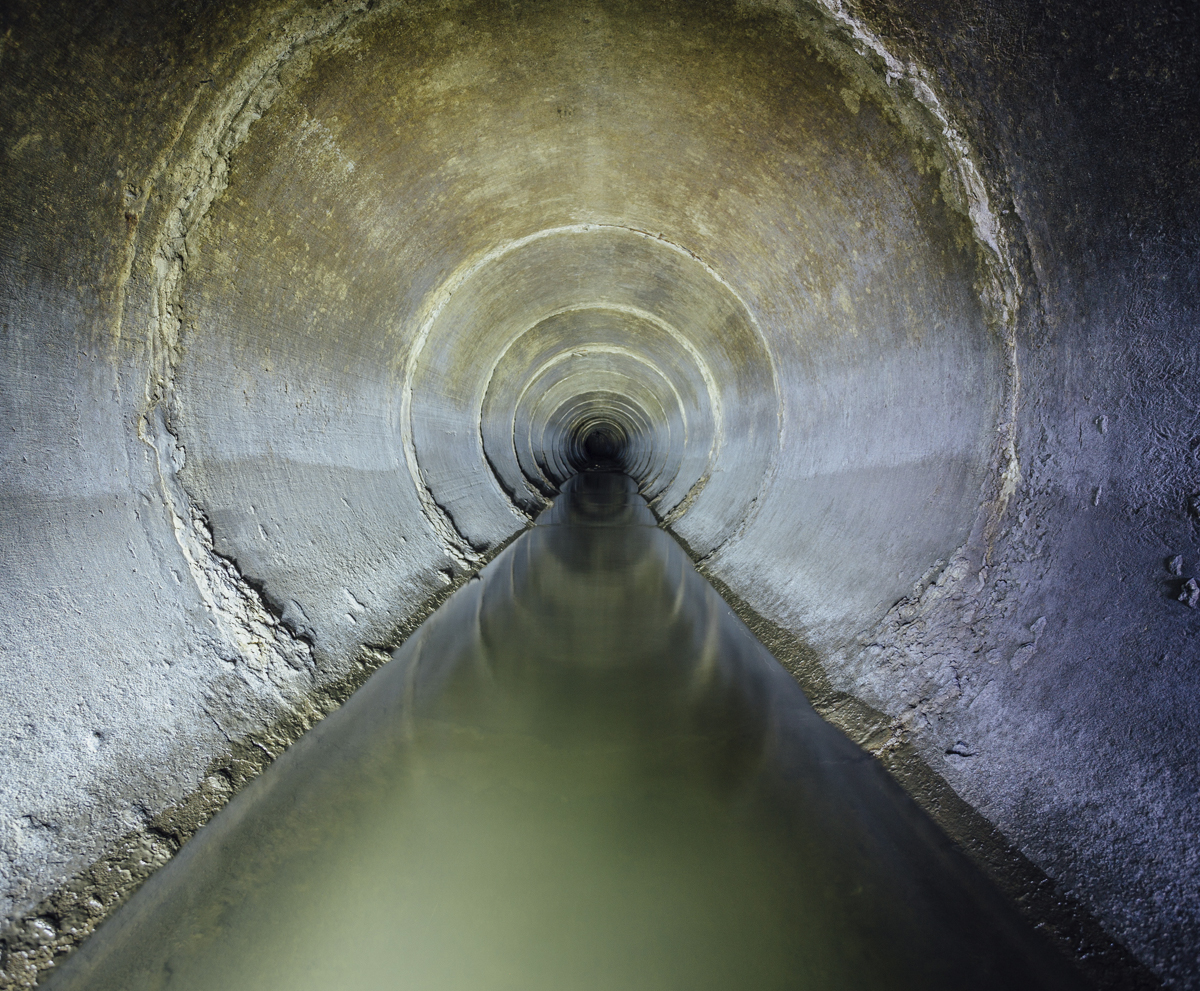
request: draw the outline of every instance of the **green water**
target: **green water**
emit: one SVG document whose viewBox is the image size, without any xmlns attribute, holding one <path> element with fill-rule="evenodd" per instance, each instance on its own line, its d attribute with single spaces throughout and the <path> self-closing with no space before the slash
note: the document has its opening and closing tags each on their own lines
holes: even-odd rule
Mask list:
<svg viewBox="0 0 1200 991">
<path fill-rule="evenodd" d="M 441 991 L 666 991 L 806 989 L 1068 988 L 1076 981 L 873 762 L 814 714 L 802 693 L 699 575 L 622 475 L 579 475 L 537 525 L 459 592 L 340 710 L 309 734 L 239 796 L 60 970 L 52 988 L 295 991 L 326 989 Z"/>
</svg>

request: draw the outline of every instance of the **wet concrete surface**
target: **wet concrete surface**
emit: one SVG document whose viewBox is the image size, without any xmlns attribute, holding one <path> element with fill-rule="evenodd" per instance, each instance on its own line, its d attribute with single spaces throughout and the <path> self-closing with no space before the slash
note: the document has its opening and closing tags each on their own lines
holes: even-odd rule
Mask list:
<svg viewBox="0 0 1200 991">
<path fill-rule="evenodd" d="M 578 474 L 532 528 L 447 602 L 345 706 L 314 729 L 242 793 L 83 947 L 48 984 L 54 991 L 123 989 L 614 989 L 1062 989 L 1086 986 L 957 851 L 878 764 L 815 713 L 801 690 L 701 576 L 622 473 Z"/>
</svg>

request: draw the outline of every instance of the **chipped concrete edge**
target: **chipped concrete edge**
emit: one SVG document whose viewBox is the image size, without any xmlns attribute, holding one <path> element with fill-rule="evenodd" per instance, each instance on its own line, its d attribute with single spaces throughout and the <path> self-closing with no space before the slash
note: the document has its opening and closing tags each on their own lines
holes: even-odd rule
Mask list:
<svg viewBox="0 0 1200 991">
<path fill-rule="evenodd" d="M 967 128 L 956 119 L 931 72 L 914 59 L 906 59 L 891 49 L 847 0 L 799 0 L 820 11 L 846 35 L 846 43 L 881 75 L 898 106 L 913 103 L 926 114 L 931 134 L 945 161 L 941 171 L 942 193 L 948 205 L 965 217 L 971 227 L 981 278 L 977 288 L 986 321 L 1003 343 L 1007 380 L 993 465 L 995 485 L 987 500 L 989 534 L 993 536 L 1022 477 L 1016 442 L 1020 387 L 1020 374 L 1017 359 L 1017 332 L 1025 290 L 1013 252 L 1013 244 L 1021 244 L 1020 231 L 1008 229 L 1020 223 L 1014 216 L 1005 222 L 992 203 L 999 192 L 985 177 L 986 170 L 969 138 Z"/>
</svg>

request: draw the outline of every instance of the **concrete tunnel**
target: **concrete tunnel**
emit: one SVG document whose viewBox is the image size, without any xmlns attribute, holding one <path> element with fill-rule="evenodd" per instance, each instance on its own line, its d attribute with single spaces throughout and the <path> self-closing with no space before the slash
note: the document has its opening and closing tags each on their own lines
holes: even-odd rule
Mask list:
<svg viewBox="0 0 1200 991">
<path fill-rule="evenodd" d="M 1200 168 L 1197 8 L 1181 3 L 886 0 L 451 2 L 19 2 L 0 13 L 3 646 L 1 738 L 4 988 L 31 988 L 258 771 L 351 693 L 432 610 L 521 531 L 570 474 L 596 456 L 618 460 L 699 567 L 799 681 L 820 712 L 873 755 L 1099 987 L 1200 989 L 1200 780 L 1194 742 L 1200 730 L 1200 418 L 1197 292 Z"/>
</svg>

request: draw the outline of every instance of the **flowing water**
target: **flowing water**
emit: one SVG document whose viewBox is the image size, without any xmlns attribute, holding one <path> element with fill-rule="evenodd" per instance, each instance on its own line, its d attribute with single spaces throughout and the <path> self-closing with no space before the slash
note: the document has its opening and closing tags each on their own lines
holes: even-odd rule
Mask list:
<svg viewBox="0 0 1200 991">
<path fill-rule="evenodd" d="M 302 991 L 325 989 L 440 991 L 724 991 L 906 989 L 1070 988 L 1077 979 L 967 863 L 878 766 L 814 713 L 801 691 L 699 574 L 623 475 L 578 475 L 532 528 L 446 603 L 345 706 L 301 740 L 214 819 L 59 971 L 53 990 Z"/>
</svg>

